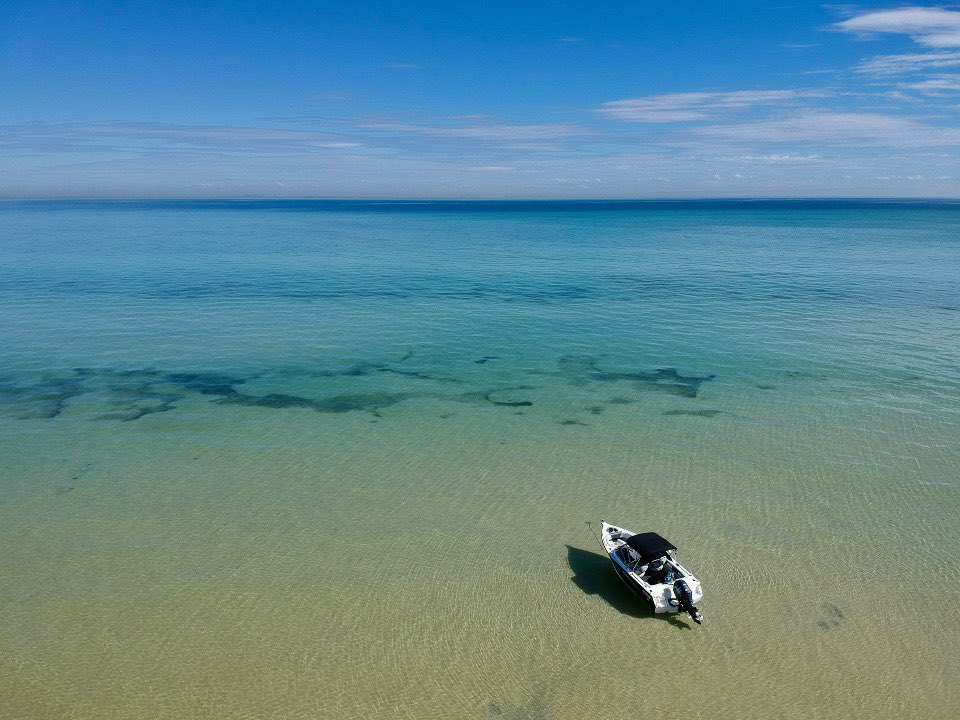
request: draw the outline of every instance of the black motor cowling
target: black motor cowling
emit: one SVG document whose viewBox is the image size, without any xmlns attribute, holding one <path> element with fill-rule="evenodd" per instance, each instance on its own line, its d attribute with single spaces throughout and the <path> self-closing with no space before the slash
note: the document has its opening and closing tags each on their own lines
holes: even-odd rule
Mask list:
<svg viewBox="0 0 960 720">
<path fill-rule="evenodd" d="M 683 579 L 679 579 L 674 583 L 673 588 L 674 594 L 682 611 L 688 613 L 696 624 L 702 624 L 702 616 L 698 609 L 694 606 L 692 592 L 688 584 Z"/>
</svg>

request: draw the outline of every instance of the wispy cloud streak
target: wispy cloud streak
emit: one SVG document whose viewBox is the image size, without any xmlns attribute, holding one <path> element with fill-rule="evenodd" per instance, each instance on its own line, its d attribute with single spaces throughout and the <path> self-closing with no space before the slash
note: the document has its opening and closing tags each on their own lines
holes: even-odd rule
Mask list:
<svg viewBox="0 0 960 720">
<path fill-rule="evenodd" d="M 193 126 L 158 123 L 116 123 L 94 124 L 71 123 L 53 124 L 36 123 L 0 126 L 0 146 L 9 149 L 45 148 L 62 152 L 99 150 L 134 151 L 163 147 L 236 153 L 289 151 L 304 152 L 360 148 L 361 143 L 341 135 L 318 131 L 218 126 Z"/>
<path fill-rule="evenodd" d="M 901 75 L 955 67 L 960 67 L 960 52 L 951 51 L 888 55 L 876 57 L 862 63 L 855 67 L 855 71 L 860 74 L 887 75 Z"/>
<path fill-rule="evenodd" d="M 740 142 L 793 143 L 803 144 L 818 143 L 846 146 L 875 145 L 896 148 L 960 147 L 960 129 L 927 125 L 911 118 L 876 113 L 858 112 L 803 111 L 792 115 L 733 125 L 703 127 L 698 132 L 709 137 Z"/>
<path fill-rule="evenodd" d="M 904 85 L 905 89 L 920 93 L 921 94 L 933 97 L 944 97 L 955 94 L 960 93 L 960 75 L 954 74 L 940 75 L 935 77 Z"/>
<path fill-rule="evenodd" d="M 364 129 L 416 135 L 496 141 L 561 140 L 589 135 L 590 131 L 576 125 L 564 124 L 534 124 L 530 125 L 514 124 L 441 125 L 433 124 L 378 122 L 369 122 L 362 125 Z"/>
<path fill-rule="evenodd" d="M 837 23 L 836 27 L 844 32 L 862 35 L 887 34 L 896 34 L 909 35 L 917 42 L 927 46 L 941 48 L 960 47 L 960 12 L 948 9 L 921 7 L 905 7 L 897 9 L 871 12 L 858 15 Z"/>
<path fill-rule="evenodd" d="M 611 119 L 640 123 L 678 123 L 708 120 L 728 111 L 763 106 L 776 106 L 788 104 L 803 98 L 824 97 L 824 93 L 816 91 L 787 90 L 750 90 L 726 92 L 671 93 L 606 102 L 597 112 Z"/>
</svg>

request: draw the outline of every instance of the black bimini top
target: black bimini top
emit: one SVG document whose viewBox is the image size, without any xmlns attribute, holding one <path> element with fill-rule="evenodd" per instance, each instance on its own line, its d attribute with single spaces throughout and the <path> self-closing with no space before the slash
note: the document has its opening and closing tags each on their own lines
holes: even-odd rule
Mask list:
<svg viewBox="0 0 960 720">
<path fill-rule="evenodd" d="M 649 532 L 647 533 L 638 533 L 630 537 L 625 540 L 626 544 L 640 554 L 642 559 L 650 559 L 665 555 L 667 551 L 676 550 L 675 546 L 657 533 Z"/>
</svg>

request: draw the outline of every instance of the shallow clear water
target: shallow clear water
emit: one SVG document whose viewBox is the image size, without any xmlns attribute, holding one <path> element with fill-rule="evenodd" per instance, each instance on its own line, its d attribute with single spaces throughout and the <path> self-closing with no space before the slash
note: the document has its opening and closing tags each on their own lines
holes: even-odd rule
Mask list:
<svg viewBox="0 0 960 720">
<path fill-rule="evenodd" d="M 838 203 L 384 204 L 342 203 L 10 203 L 0 213 L 0 717 L 578 718 L 593 715 L 735 718 L 951 718 L 959 712 L 960 366 L 960 206 Z M 649 613 L 618 582 L 584 520 L 601 518 L 668 536 L 705 585 L 704 627 Z"/>
</svg>

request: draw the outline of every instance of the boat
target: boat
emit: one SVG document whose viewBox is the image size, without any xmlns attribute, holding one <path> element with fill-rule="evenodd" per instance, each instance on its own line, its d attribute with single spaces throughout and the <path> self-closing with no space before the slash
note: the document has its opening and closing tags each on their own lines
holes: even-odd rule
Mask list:
<svg viewBox="0 0 960 720">
<path fill-rule="evenodd" d="M 677 562 L 673 555 L 677 548 L 665 538 L 654 532 L 639 533 L 601 521 L 601 543 L 608 554 L 618 575 L 629 588 L 641 598 L 657 613 L 688 613 L 694 622 L 701 625 L 703 617 L 696 605 L 703 597 L 701 583 L 685 568 Z"/>
</svg>

